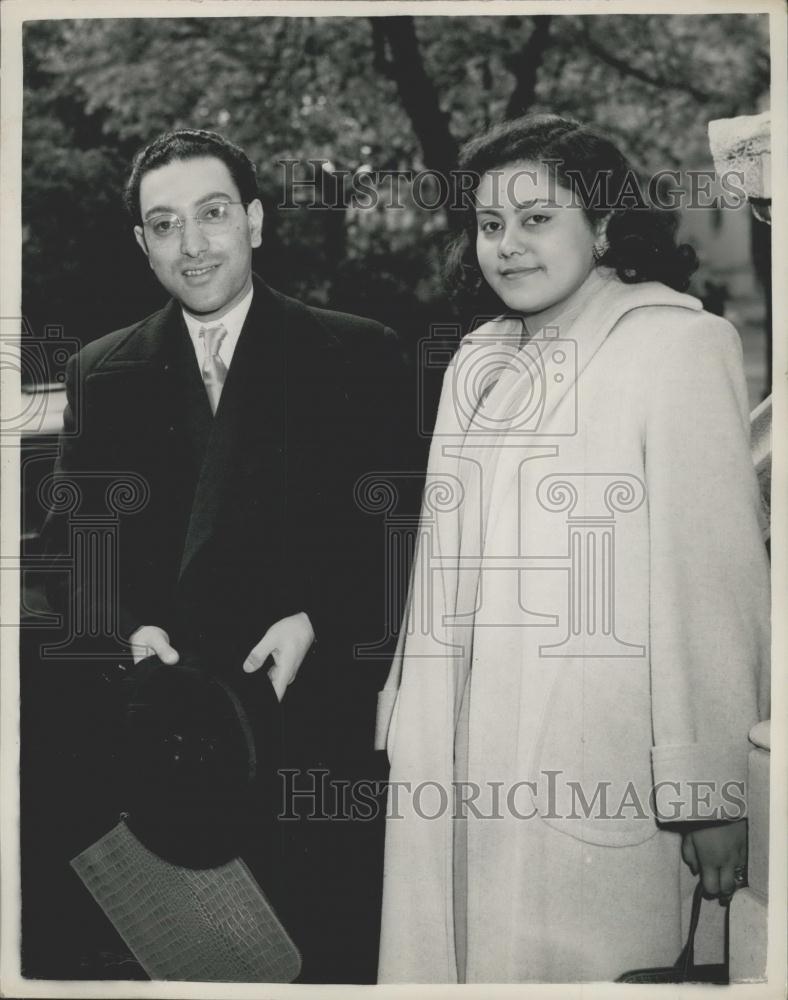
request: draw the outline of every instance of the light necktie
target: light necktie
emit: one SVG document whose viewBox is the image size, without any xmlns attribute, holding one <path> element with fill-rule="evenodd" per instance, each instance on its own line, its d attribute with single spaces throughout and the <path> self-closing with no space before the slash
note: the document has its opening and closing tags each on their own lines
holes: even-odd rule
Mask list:
<svg viewBox="0 0 788 1000">
<path fill-rule="evenodd" d="M 202 367 L 202 374 L 213 414 L 216 413 L 219 401 L 228 370 L 218 353 L 221 343 L 227 332 L 222 324 L 210 328 L 202 327 L 198 335 L 204 340 L 205 356 Z"/>
</svg>

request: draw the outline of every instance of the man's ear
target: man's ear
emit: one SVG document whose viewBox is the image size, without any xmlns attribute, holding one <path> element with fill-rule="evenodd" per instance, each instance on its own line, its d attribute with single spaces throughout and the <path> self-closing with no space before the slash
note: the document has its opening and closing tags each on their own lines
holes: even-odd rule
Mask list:
<svg viewBox="0 0 788 1000">
<path fill-rule="evenodd" d="M 253 248 L 260 247 L 262 240 L 262 230 L 264 213 L 260 199 L 255 199 L 247 206 L 247 216 L 249 228 L 251 245 Z"/>
<path fill-rule="evenodd" d="M 150 263 L 149 253 L 144 236 L 144 232 L 141 226 L 135 226 L 133 231 L 136 241 Z"/>
</svg>

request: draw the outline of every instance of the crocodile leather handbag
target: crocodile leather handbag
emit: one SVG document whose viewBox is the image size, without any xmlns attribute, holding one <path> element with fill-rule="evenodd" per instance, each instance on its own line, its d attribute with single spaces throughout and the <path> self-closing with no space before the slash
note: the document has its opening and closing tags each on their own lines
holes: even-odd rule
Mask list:
<svg viewBox="0 0 788 1000">
<path fill-rule="evenodd" d="M 236 858 L 216 868 L 196 869 L 172 864 L 152 852 L 135 837 L 124 820 L 70 862 L 73 868 L 151 980 L 211 982 L 290 983 L 299 975 L 301 957 L 263 892 L 242 860 Z"/>
</svg>

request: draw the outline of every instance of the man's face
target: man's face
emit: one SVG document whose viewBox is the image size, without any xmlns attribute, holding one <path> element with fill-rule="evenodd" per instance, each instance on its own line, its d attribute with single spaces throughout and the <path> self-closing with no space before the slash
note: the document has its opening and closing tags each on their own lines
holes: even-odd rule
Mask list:
<svg viewBox="0 0 788 1000">
<path fill-rule="evenodd" d="M 252 201 L 246 210 L 241 204 L 232 204 L 226 210 L 226 218 L 220 226 L 200 225 L 194 218 L 203 206 L 223 202 L 240 202 L 241 195 L 226 165 L 217 157 L 208 156 L 187 160 L 174 160 L 143 175 L 140 188 L 140 210 L 144 225 L 134 227 L 135 236 L 160 283 L 189 312 L 205 320 L 217 320 L 242 299 L 251 285 L 251 250 L 261 244 L 263 210 L 259 200 Z M 184 228 L 175 230 L 165 238 L 157 237 L 149 224 L 149 220 L 166 213 L 174 213 L 181 219 Z"/>
</svg>

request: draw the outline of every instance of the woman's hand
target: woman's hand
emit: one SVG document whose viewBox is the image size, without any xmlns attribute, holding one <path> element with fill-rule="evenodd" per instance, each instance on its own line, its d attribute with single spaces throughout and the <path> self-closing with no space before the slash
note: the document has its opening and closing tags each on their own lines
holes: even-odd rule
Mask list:
<svg viewBox="0 0 788 1000">
<path fill-rule="evenodd" d="M 721 903 L 728 902 L 737 888 L 741 888 L 746 882 L 747 846 L 747 831 L 746 818 L 735 821 L 694 827 L 692 831 L 684 834 L 682 841 L 682 857 L 694 875 L 700 875 L 706 894 L 713 897 L 718 896 Z M 737 871 L 741 878 L 736 878 Z"/>
</svg>

